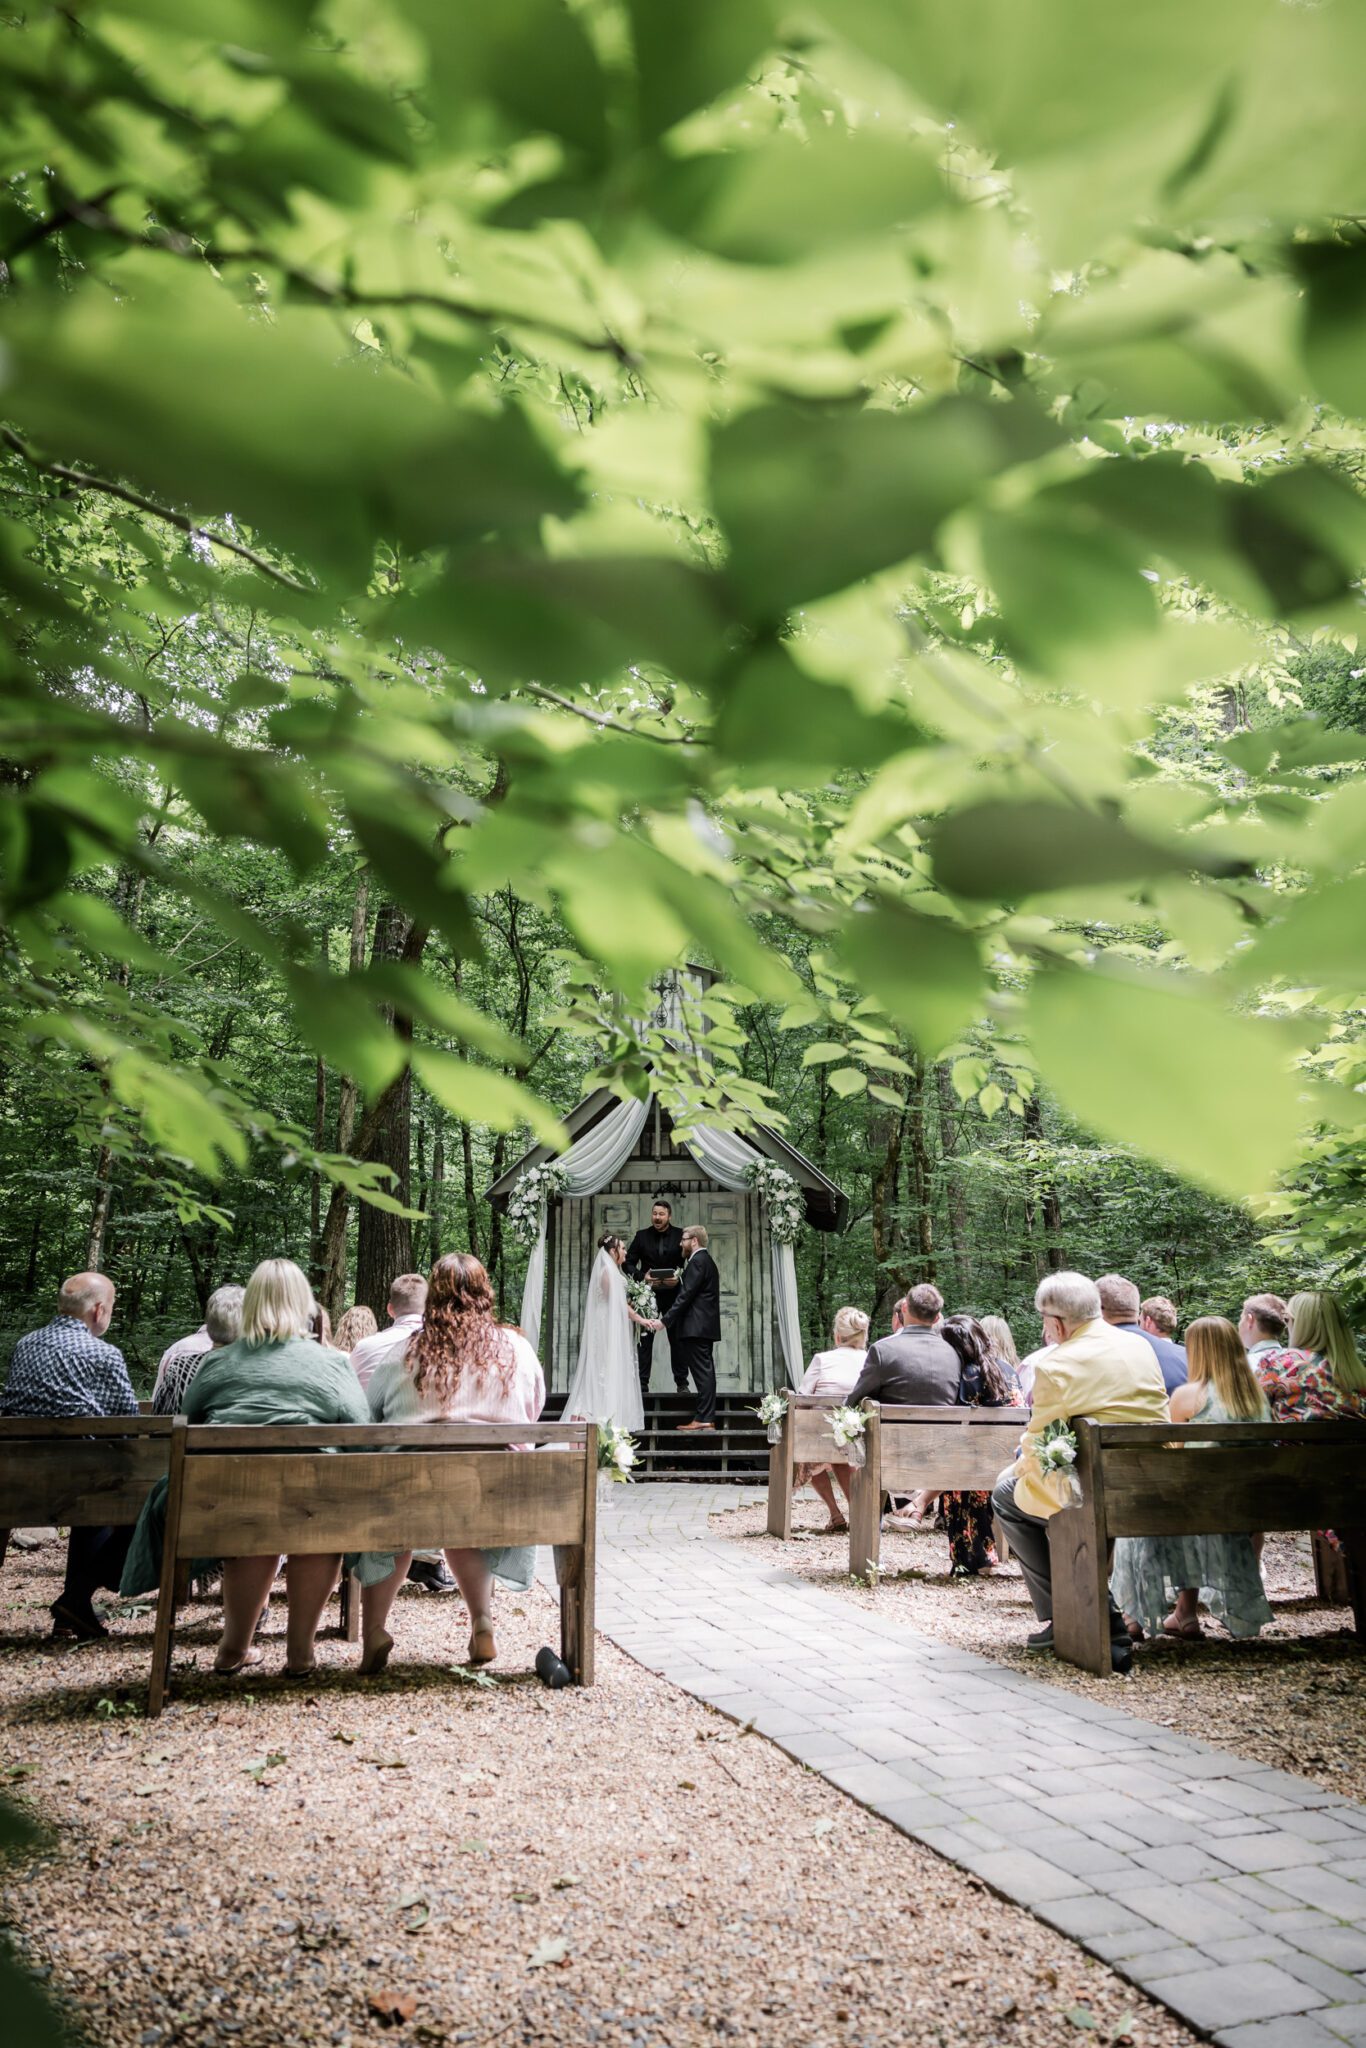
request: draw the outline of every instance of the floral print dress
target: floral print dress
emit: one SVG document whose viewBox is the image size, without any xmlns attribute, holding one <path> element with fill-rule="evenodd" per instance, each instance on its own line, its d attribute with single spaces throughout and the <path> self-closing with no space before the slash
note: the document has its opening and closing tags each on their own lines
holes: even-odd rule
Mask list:
<svg viewBox="0 0 1366 2048">
<path fill-rule="evenodd" d="M 1341 1386 L 1326 1354 L 1288 1348 L 1274 1350 L 1250 1361 L 1270 1405 L 1272 1420 L 1317 1421 L 1342 1419 L 1366 1419 L 1366 1392 Z M 1341 1549 L 1339 1537 L 1333 1529 L 1322 1532 L 1333 1549 Z"/>
<path fill-rule="evenodd" d="M 955 1577 L 975 1576 L 999 1562 L 994 1546 L 991 1495 L 989 1491 L 959 1491 L 940 1494 L 940 1510 L 949 1540 L 951 1573 Z M 965 1405 L 997 1405 L 1025 1406 L 1017 1371 L 1009 1362 L 999 1358 L 995 1361 L 1012 1393 L 1008 1404 L 986 1402 L 979 1393 Z"/>
</svg>

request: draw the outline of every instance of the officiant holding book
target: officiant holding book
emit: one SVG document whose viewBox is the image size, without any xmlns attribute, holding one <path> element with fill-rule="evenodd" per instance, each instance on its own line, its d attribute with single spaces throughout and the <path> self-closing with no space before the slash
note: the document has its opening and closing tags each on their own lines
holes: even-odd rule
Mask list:
<svg viewBox="0 0 1366 2048">
<path fill-rule="evenodd" d="M 679 1270 L 683 1261 L 682 1231 L 673 1224 L 671 1203 L 661 1196 L 652 1203 L 651 1223 L 636 1232 L 627 1248 L 625 1271 L 630 1278 L 647 1280 L 652 1286 L 658 1316 L 663 1318 L 676 1296 Z M 637 1356 L 642 1396 L 648 1391 L 653 1356 L 654 1332 L 647 1330 L 640 1333 Z M 686 1366 L 671 1352 L 676 1391 L 687 1392 L 689 1385 Z"/>
</svg>

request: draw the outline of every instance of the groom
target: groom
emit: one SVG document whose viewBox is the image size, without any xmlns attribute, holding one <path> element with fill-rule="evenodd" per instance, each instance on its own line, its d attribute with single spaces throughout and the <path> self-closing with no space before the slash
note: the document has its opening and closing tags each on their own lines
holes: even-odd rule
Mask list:
<svg viewBox="0 0 1366 2048">
<path fill-rule="evenodd" d="M 713 1350 L 721 1335 L 719 1270 L 707 1248 L 708 1234 L 704 1226 L 696 1225 L 685 1228 L 681 1236 L 685 1265 L 676 1298 L 656 1327 L 668 1330 L 675 1365 L 690 1371 L 698 1392 L 695 1418 L 679 1426 L 684 1430 L 715 1430 L 716 1377 Z"/>
</svg>

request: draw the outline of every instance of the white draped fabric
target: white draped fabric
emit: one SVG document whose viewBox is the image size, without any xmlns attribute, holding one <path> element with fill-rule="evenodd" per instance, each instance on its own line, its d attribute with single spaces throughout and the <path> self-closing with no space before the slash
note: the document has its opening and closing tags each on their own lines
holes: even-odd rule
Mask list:
<svg viewBox="0 0 1366 2048">
<path fill-rule="evenodd" d="M 780 1342 L 789 1381 L 795 1388 L 804 1376 L 804 1361 L 793 1247 L 771 1238 L 771 1262 L 774 1297 Z M 738 1191 L 748 1189 L 747 1170 L 762 1155 L 747 1139 L 723 1129 L 692 1126 L 683 1140 L 708 1174 L 727 1189 Z"/>
<path fill-rule="evenodd" d="M 642 1101 L 632 1098 L 620 1103 L 563 1153 L 556 1164 L 568 1175 L 563 1192 L 569 1196 L 581 1197 L 597 1192 L 616 1176 L 633 1150 L 650 1112 L 649 1097 Z M 546 1272 L 547 1220 L 543 1204 L 537 1241 L 533 1248 L 524 1285 L 520 1323 L 527 1340 L 539 1354 Z"/>
</svg>

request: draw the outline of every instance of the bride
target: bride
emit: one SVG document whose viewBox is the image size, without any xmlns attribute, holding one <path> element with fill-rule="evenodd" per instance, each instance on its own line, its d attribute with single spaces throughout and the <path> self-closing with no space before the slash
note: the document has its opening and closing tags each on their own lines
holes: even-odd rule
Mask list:
<svg viewBox="0 0 1366 2048">
<path fill-rule="evenodd" d="M 622 1268 L 626 1251 L 624 1240 L 611 1232 L 602 1235 L 589 1282 L 577 1366 L 566 1397 L 564 1419 L 612 1423 L 633 1433 L 643 1429 L 644 1417 L 633 1325 L 644 1330 L 650 1324 L 630 1307 Z"/>
</svg>

